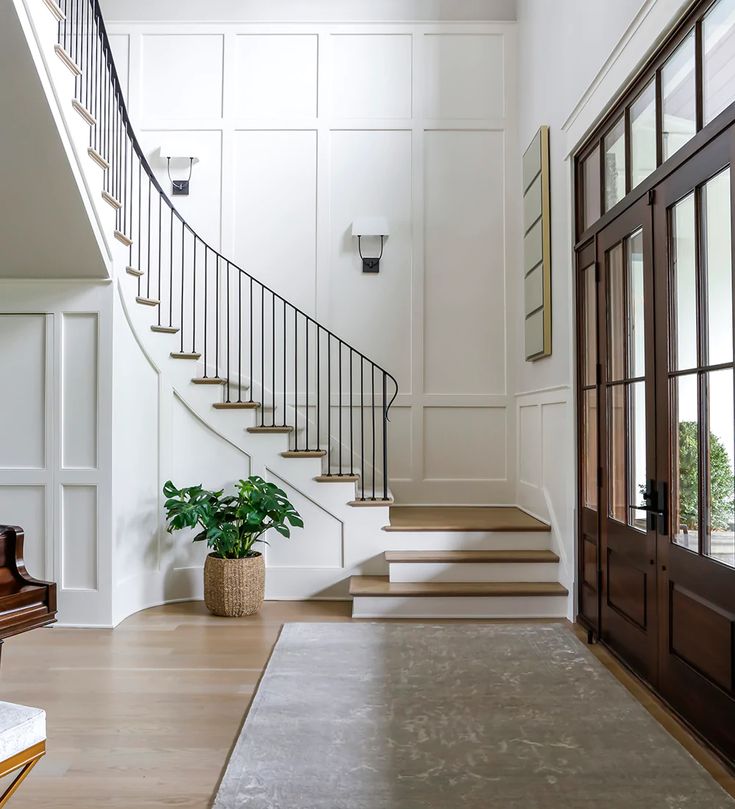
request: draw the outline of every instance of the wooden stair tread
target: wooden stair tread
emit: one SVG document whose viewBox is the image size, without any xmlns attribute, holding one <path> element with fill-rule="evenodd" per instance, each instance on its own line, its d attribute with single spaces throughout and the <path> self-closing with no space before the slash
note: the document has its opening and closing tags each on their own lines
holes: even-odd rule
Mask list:
<svg viewBox="0 0 735 809">
<path fill-rule="evenodd" d="M 179 329 L 178 327 L 158 325 L 152 325 L 151 328 L 152 331 L 158 333 L 174 334 L 178 333 Z"/>
<path fill-rule="evenodd" d="M 565 596 L 569 593 L 564 586 L 557 582 L 390 582 L 387 576 L 353 576 L 350 580 L 350 594 L 354 596 L 397 597 L 407 596 L 454 597 L 460 596 L 485 597 Z"/>
<path fill-rule="evenodd" d="M 360 480 L 359 475 L 341 474 L 343 475 L 335 474 L 331 474 L 329 475 L 320 475 L 313 478 L 320 483 L 333 483 L 356 482 Z"/>
<path fill-rule="evenodd" d="M 106 171 L 110 168 L 109 162 L 95 149 L 89 146 L 88 151 L 89 157 L 101 168 Z"/>
<path fill-rule="evenodd" d="M 180 352 L 171 352 L 170 357 L 174 359 L 197 360 L 201 357 L 200 353 L 192 352 L 194 353 Z"/>
<path fill-rule="evenodd" d="M 251 401 L 245 402 L 219 402 L 212 404 L 215 409 L 229 410 L 246 409 L 255 409 L 260 408 L 261 404 L 259 402 Z"/>
<path fill-rule="evenodd" d="M 161 303 L 159 300 L 145 297 L 141 296 L 136 296 L 136 302 L 143 305 L 150 306 L 157 306 Z"/>
<path fill-rule="evenodd" d="M 141 277 L 145 274 L 143 271 L 138 269 L 131 266 L 126 266 L 126 273 L 135 277 Z"/>
<path fill-rule="evenodd" d="M 113 234 L 115 239 L 116 239 L 125 246 L 128 247 L 132 246 L 133 242 L 132 238 L 131 238 L 122 232 L 116 229 Z"/>
<path fill-rule="evenodd" d="M 550 532 L 550 526 L 516 507 L 506 506 L 393 506 L 390 512 L 390 524 L 384 527 L 385 531 L 461 531 Z"/>
<path fill-rule="evenodd" d="M 386 551 L 384 555 L 387 562 L 410 563 L 559 563 L 559 558 L 553 551 L 547 550 L 464 550 L 430 551 L 411 550 L 399 551 Z"/>
<path fill-rule="evenodd" d="M 369 498 L 361 499 L 359 498 L 348 502 L 348 505 L 354 507 L 390 507 L 394 503 L 393 499 L 389 495 L 388 499 L 377 498 L 373 499 Z"/>
<path fill-rule="evenodd" d="M 246 431 L 251 433 L 272 434 L 287 434 L 293 431 L 293 426 L 277 426 L 279 425 L 272 426 L 262 425 L 258 426 L 247 427 Z"/>
<path fill-rule="evenodd" d="M 281 456 L 285 458 L 323 458 L 328 453 L 324 450 L 290 450 L 281 453 Z"/>
<path fill-rule="evenodd" d="M 218 377 L 196 377 L 191 379 L 191 383 L 199 385 L 222 385 L 226 384 L 226 380 Z"/>
<path fill-rule="evenodd" d="M 122 203 L 116 198 L 108 192 L 103 190 L 101 193 L 102 199 L 114 208 L 114 209 L 118 210 L 122 207 Z"/>
</svg>

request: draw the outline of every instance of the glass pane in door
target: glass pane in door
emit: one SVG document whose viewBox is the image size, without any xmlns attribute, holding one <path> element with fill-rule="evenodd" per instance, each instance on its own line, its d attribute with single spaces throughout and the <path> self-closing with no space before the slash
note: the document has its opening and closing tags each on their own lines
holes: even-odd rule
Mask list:
<svg viewBox="0 0 735 809">
<path fill-rule="evenodd" d="M 585 507 L 594 510 L 598 508 L 598 495 L 597 479 L 598 461 L 597 428 L 598 419 L 597 406 L 597 390 L 593 388 L 584 391 L 583 397 L 584 441 L 584 456 L 583 461 L 584 477 L 583 486 Z"/>
<path fill-rule="evenodd" d="M 630 479 L 629 504 L 634 505 L 645 505 L 644 492 L 647 486 L 646 443 L 646 389 L 644 381 L 632 383 L 628 387 L 629 409 L 629 447 Z M 647 531 L 646 512 L 631 507 L 629 517 L 629 525 L 639 530 Z"/>
<path fill-rule="evenodd" d="M 701 190 L 701 214 L 703 221 L 704 261 L 707 280 L 707 320 L 708 364 L 713 365 L 732 362 L 733 356 L 733 317 L 731 239 L 730 172 L 729 167 L 707 182 Z"/>
<path fill-rule="evenodd" d="M 725 369 L 708 373 L 708 411 L 709 445 L 707 460 L 707 532 L 704 553 L 728 565 L 735 566 L 735 457 L 735 443 L 734 439 L 735 413 L 733 405 L 734 387 L 733 370 Z"/>
<path fill-rule="evenodd" d="M 671 529 L 673 542 L 696 552 L 699 548 L 699 463 L 700 459 L 699 446 L 699 431 L 698 380 L 697 374 L 690 374 L 674 378 L 672 382 L 671 401 L 672 418 L 671 423 L 671 456 L 672 506 L 671 513 L 672 525 Z"/>
<path fill-rule="evenodd" d="M 583 386 L 596 385 L 597 345 L 597 312 L 595 266 L 593 265 L 584 270 L 582 275 L 583 281 L 583 337 L 584 341 L 583 354 Z"/>
<path fill-rule="evenodd" d="M 626 464 L 625 407 L 625 396 L 626 386 L 621 384 L 612 386 L 608 390 L 609 464 L 608 468 L 609 482 L 609 517 L 625 524 L 627 510 L 626 501 L 627 497 L 625 468 Z"/>
<path fill-rule="evenodd" d="M 582 166 L 583 188 L 583 231 L 591 226 L 600 216 L 601 191 L 600 178 L 600 150 L 598 145 L 583 162 Z"/>
<path fill-rule="evenodd" d="M 675 371 L 697 367 L 697 293 L 695 219 L 694 195 L 690 194 L 672 207 L 671 215 L 671 245 L 673 302 L 672 323 L 672 366 Z"/>
<path fill-rule="evenodd" d="M 643 235 L 640 230 L 626 239 L 626 254 L 628 273 L 628 331 L 629 377 L 640 377 L 645 375 L 645 333 L 644 310 L 644 280 Z"/>
<path fill-rule="evenodd" d="M 616 381 L 622 379 L 625 374 L 624 362 L 625 352 L 624 330 L 625 326 L 625 306 L 623 260 L 623 244 L 619 243 L 607 253 L 608 313 L 608 376 L 610 381 Z"/>
</svg>

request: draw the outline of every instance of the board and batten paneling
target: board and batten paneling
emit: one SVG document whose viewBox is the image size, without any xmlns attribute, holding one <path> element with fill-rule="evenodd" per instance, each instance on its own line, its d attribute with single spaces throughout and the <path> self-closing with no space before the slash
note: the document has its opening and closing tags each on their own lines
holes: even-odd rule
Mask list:
<svg viewBox="0 0 735 809">
<path fill-rule="evenodd" d="M 132 21 L 110 23 L 114 47 L 127 68 L 131 115 L 146 152 L 164 186 L 169 185 L 159 145 L 172 136 L 198 150 L 189 197 L 176 200 L 193 226 L 236 262 L 394 374 L 401 388 L 389 429 L 392 488 L 403 502 L 489 503 L 506 501 L 513 495 L 515 454 L 509 450 L 516 411 L 508 406 L 506 294 L 506 273 L 515 258 L 504 229 L 519 201 L 515 117 L 515 23 L 172 23 Z M 379 275 L 364 275 L 350 228 L 354 218 L 384 215 L 391 224 Z"/>
</svg>

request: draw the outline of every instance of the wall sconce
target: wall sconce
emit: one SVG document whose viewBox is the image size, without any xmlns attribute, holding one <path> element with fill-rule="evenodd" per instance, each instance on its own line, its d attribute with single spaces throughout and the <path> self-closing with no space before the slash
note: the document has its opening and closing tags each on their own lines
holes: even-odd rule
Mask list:
<svg viewBox="0 0 735 809">
<path fill-rule="evenodd" d="M 192 153 L 186 154 L 182 154 L 182 150 L 180 145 L 167 144 L 160 147 L 160 152 L 161 158 L 166 160 L 168 175 L 171 182 L 172 191 L 172 195 L 189 195 L 190 181 L 194 164 L 200 161 L 197 156 L 192 156 Z M 185 179 L 174 179 L 171 175 L 171 161 L 188 161 L 188 177 Z"/>
<path fill-rule="evenodd" d="M 357 237 L 358 243 L 358 251 L 363 263 L 363 272 L 370 273 L 378 273 L 380 259 L 382 258 L 385 238 L 389 235 L 389 227 L 386 219 L 382 217 L 363 217 L 354 220 L 352 227 L 352 236 Z M 380 251 L 378 255 L 373 257 L 363 255 L 362 248 L 362 238 L 380 238 Z"/>
</svg>

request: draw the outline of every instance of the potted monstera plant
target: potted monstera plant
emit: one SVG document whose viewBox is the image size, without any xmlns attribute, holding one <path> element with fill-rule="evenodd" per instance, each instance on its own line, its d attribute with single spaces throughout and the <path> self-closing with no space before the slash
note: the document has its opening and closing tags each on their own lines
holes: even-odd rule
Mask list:
<svg viewBox="0 0 735 809">
<path fill-rule="evenodd" d="M 208 491 L 200 485 L 179 489 L 169 480 L 163 485 L 168 532 L 189 528 L 201 528 L 192 541 L 206 541 L 211 551 L 206 558 L 204 569 L 204 596 L 206 606 L 213 614 L 223 616 L 240 616 L 255 614 L 263 604 L 265 584 L 265 566 L 262 554 L 253 547 L 258 543 L 268 544 L 263 535 L 271 529 L 286 538 L 290 537 L 292 527 L 303 528 L 303 521 L 283 490 L 257 476 L 251 476 L 245 480 L 239 480 L 234 494 L 225 494 L 224 490 Z"/>
</svg>

